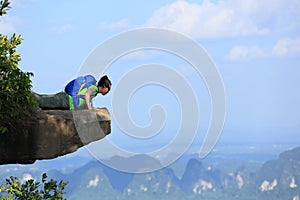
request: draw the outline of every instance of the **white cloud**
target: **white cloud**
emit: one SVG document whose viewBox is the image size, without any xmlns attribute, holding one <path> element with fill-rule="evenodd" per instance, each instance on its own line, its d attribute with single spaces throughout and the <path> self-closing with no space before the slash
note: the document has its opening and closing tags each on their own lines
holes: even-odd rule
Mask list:
<svg viewBox="0 0 300 200">
<path fill-rule="evenodd" d="M 275 0 L 247 0 L 219 1 L 216 3 L 206 0 L 201 3 L 192 3 L 182 0 L 178 0 L 175 2 L 165 6 L 155 11 L 153 15 L 144 25 L 145 26 L 164 28 L 175 30 L 195 38 L 218 38 L 266 34 L 270 32 L 272 28 L 279 21 L 278 18 L 283 16 L 288 19 L 287 13 L 290 13 L 286 9 L 292 8 L 294 3 L 296 7 L 300 8 L 300 4 L 293 0 L 292 5 L 291 5 L 285 1 Z M 294 11 L 291 15 L 296 13 Z M 286 6 L 282 6 L 283 3 Z"/>
<path fill-rule="evenodd" d="M 104 22 L 100 24 L 100 29 L 103 30 L 110 30 L 108 31 L 116 30 L 128 27 L 129 25 L 129 20 L 127 19 L 122 19 L 116 22 L 110 23 L 104 23 Z"/>
<path fill-rule="evenodd" d="M 247 59 L 251 58 L 264 57 L 268 55 L 268 50 L 266 49 L 261 48 L 257 46 L 251 46 L 253 47 L 245 46 L 241 46 L 239 45 L 232 48 L 229 53 L 226 57 L 226 59 L 234 61 L 233 60 Z"/>
<path fill-rule="evenodd" d="M 96 187 L 98 185 L 99 179 L 98 175 L 96 175 L 96 177 L 94 179 L 90 180 L 88 186 L 87 185 L 88 188 L 92 187 Z"/>
<path fill-rule="evenodd" d="M 38 0 L 10 0 L 11 4 L 9 5 L 13 8 L 18 7 L 25 7 L 29 5 L 31 5 L 37 1 Z"/>
<path fill-rule="evenodd" d="M 10 14 L 11 10 L 12 10 L 18 7 L 26 7 L 30 5 L 35 1 L 37 0 L 12 0 L 9 2 L 11 2 L 10 6 L 11 8 L 6 12 L 8 13 L 0 17 L 0 33 L 5 35 L 12 34 L 17 32 L 16 27 L 22 23 L 23 23 L 23 20 L 17 17 L 11 16 Z"/>
<path fill-rule="evenodd" d="M 278 56 L 287 56 L 291 55 L 300 54 L 300 38 L 293 39 L 289 38 L 285 38 L 278 41 L 277 41 L 275 45 L 271 47 L 267 48 L 264 48 L 256 46 L 241 46 L 239 45 L 232 48 L 229 53 L 225 58 L 232 61 L 236 60 L 247 59 L 263 57 Z"/>
<path fill-rule="evenodd" d="M 297 54 L 300 53 L 300 38 L 294 39 L 286 38 L 278 41 L 273 48 L 272 52 L 276 55 L 281 56 L 289 55 L 293 54 Z"/>
<path fill-rule="evenodd" d="M 18 21 L 18 19 L 16 18 L 11 17 L 7 15 L 0 17 L 0 33 L 3 34 L 10 34 L 16 32 L 15 26 Z"/>
<path fill-rule="evenodd" d="M 55 29 L 55 32 L 60 34 L 63 33 L 67 32 L 73 29 L 73 26 L 69 24 L 64 24 L 66 25 L 62 25 L 61 27 Z"/>
<path fill-rule="evenodd" d="M 25 182 L 34 178 L 31 176 L 33 175 L 26 173 L 24 174 L 23 175 L 21 181 L 21 182 Z"/>
</svg>

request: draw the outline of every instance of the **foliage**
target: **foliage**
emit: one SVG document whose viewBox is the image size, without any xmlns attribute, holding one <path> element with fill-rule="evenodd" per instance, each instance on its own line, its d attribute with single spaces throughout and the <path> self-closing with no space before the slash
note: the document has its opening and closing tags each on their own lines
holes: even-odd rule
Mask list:
<svg viewBox="0 0 300 200">
<path fill-rule="evenodd" d="M 31 179 L 22 184 L 20 182 L 16 177 L 11 177 L 8 179 L 6 179 L 6 183 L 4 186 L 0 186 L 0 192 L 3 191 L 8 194 L 8 195 L 1 197 L 0 196 L 0 200 L 40 200 L 61 200 L 65 199 L 63 196 L 65 192 L 65 186 L 69 183 L 67 182 L 60 181 L 58 184 L 57 181 L 52 179 L 49 181 L 47 181 L 47 176 L 45 172 L 42 176 L 42 183 L 38 182 L 35 181 Z"/>
<path fill-rule="evenodd" d="M 22 39 L 19 34 L 14 34 L 9 38 L 8 36 L 0 34 L 0 133 L 6 132 L 8 128 L 13 126 L 18 120 L 23 118 L 29 115 L 29 111 L 32 107 L 38 105 L 34 99 L 31 94 L 31 82 L 30 77 L 32 77 L 34 73 L 28 72 L 23 72 L 18 68 L 18 64 L 21 58 L 19 53 L 16 51 L 16 47 L 21 44 Z M 10 1 L 5 0 L 0 2 L 0 16 L 7 13 L 6 12 L 9 8 Z"/>
<path fill-rule="evenodd" d="M 2 16 L 2 15 L 7 13 L 7 10 L 11 7 L 9 6 L 10 2 L 7 0 L 3 0 L 5 1 L 1 1 L 0 4 L 0 16 Z"/>
</svg>

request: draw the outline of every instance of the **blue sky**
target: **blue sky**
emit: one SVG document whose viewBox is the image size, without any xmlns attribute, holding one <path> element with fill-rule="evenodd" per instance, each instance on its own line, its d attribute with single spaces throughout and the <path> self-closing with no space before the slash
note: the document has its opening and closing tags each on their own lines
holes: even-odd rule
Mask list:
<svg viewBox="0 0 300 200">
<path fill-rule="evenodd" d="M 173 1 L 169 0 L 155 1 L 139 1 L 135 0 L 121 1 L 88 1 L 68 0 L 60 1 L 14 0 L 9 14 L 0 19 L 0 32 L 9 35 L 15 32 L 21 34 L 24 39 L 22 44 L 18 49 L 22 57 L 20 64 L 21 70 L 34 72 L 33 89 L 40 93 L 55 93 L 63 90 L 64 85 L 70 80 L 77 76 L 83 62 L 94 49 L 104 41 L 115 35 L 132 29 L 144 27 L 153 27 L 170 29 L 186 35 L 199 43 L 207 52 L 214 62 L 222 77 L 226 94 L 226 119 L 221 139 L 226 140 L 260 142 L 294 142 L 299 143 L 300 119 L 300 95 L 299 91 L 300 81 L 299 77 L 300 73 L 300 2 L 296 0 L 281 0 L 207 1 Z M 171 55 L 157 55 L 150 51 L 144 51 L 119 61 L 107 71 L 115 87 L 122 75 L 135 66 L 151 62 L 172 64 L 188 80 L 197 93 L 201 115 L 200 129 L 207 129 L 210 117 L 210 104 L 209 95 L 202 80 L 197 77 L 187 64 Z M 146 112 L 150 105 L 158 102 L 162 104 L 168 113 L 169 121 L 166 125 L 166 130 L 171 131 L 177 126 L 179 118 L 176 99 L 164 90 L 153 87 L 148 88 L 132 97 L 132 103 L 129 108 L 132 112 L 132 119 L 143 125 L 150 123 Z M 113 93 L 105 97 L 98 97 L 95 104 L 100 107 L 105 106 L 111 109 L 111 100 Z M 110 136 L 112 140 L 118 140 L 118 136 Z M 126 65 L 121 70 L 117 65 Z M 203 138 L 200 132 L 199 141 Z M 165 95 L 160 102 L 161 95 Z"/>
</svg>

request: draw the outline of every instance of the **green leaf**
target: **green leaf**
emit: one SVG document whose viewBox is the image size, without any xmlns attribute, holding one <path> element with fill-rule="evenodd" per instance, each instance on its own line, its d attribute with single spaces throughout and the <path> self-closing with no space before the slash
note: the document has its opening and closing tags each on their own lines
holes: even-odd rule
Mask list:
<svg viewBox="0 0 300 200">
<path fill-rule="evenodd" d="M 16 49 L 22 41 L 21 36 L 17 34 L 13 34 L 10 38 L 5 35 L 0 34 L 0 106 L 0 133 L 5 133 L 16 124 L 24 123 L 23 120 L 30 116 L 30 110 L 35 107 L 37 107 L 37 103 L 30 92 L 32 87 L 30 78 L 34 75 L 30 72 L 23 72 L 18 68 L 18 64 L 21 59 L 21 55 Z M 8 8 L 9 3 L 8 0 L 0 1 L 0 10 L 4 10 Z"/>
<path fill-rule="evenodd" d="M 6 10 L 8 10 L 10 8 L 9 4 L 10 6 L 10 2 L 7 0 L 3 0 L 5 1 L 1 1 L 0 4 L 0 16 L 2 16 L 2 15 L 7 13 Z"/>
<path fill-rule="evenodd" d="M 64 187 L 69 183 L 67 182 L 60 181 L 59 185 L 57 185 L 57 181 L 52 179 L 49 181 L 46 180 L 47 176 L 45 172 L 42 176 L 43 184 L 40 183 L 31 179 L 22 184 L 20 182 L 16 177 L 11 177 L 8 179 L 6 179 L 6 183 L 5 186 L 0 186 L 0 192 L 4 192 L 12 196 L 11 197 L 10 199 L 28 200 L 27 199 L 37 200 L 48 199 L 63 199 L 63 194 L 65 194 Z M 0 196 L 0 200 L 3 200 L 2 196 L 1 198 Z"/>
</svg>

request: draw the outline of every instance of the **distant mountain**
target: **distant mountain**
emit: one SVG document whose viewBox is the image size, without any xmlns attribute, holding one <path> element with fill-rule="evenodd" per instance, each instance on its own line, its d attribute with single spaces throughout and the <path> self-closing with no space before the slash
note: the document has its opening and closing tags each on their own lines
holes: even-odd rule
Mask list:
<svg viewBox="0 0 300 200">
<path fill-rule="evenodd" d="M 207 185 L 208 188 L 211 188 L 212 186 L 210 182 L 208 182 L 208 180 L 212 180 L 211 179 L 208 174 L 206 168 L 205 170 L 202 164 L 202 163 L 195 159 L 191 159 L 188 163 L 184 174 L 180 182 L 180 185 L 184 192 L 192 192 L 198 181 L 201 185 L 201 182 L 205 181 Z"/>
<path fill-rule="evenodd" d="M 290 182 L 290 179 L 296 178 L 296 179 L 300 178 L 300 147 L 296 148 L 288 151 L 286 151 L 280 154 L 278 159 L 276 160 L 267 161 L 258 172 L 258 180 L 261 181 L 265 180 L 270 181 L 274 180 L 275 179 L 279 181 L 284 184 L 287 182 Z"/>
<path fill-rule="evenodd" d="M 269 161 L 265 163 L 257 173 L 257 177 L 256 181 L 259 185 L 259 189 L 263 192 L 272 193 L 278 196 L 288 196 L 291 198 L 299 199 L 300 175 L 300 147 L 284 152 L 280 154 L 278 159 Z"/>
<path fill-rule="evenodd" d="M 52 170 L 48 171 L 48 176 L 57 180 L 61 179 L 70 182 L 66 189 L 68 195 L 68 199 L 129 199 L 143 199 L 148 198 L 152 199 L 155 197 L 162 199 L 183 199 L 189 195 L 191 199 L 198 198 L 204 191 L 211 191 L 215 190 L 216 186 L 224 175 L 218 170 L 212 170 L 211 167 L 205 165 L 200 161 L 192 158 L 188 163 L 181 179 L 176 176 L 171 168 L 165 168 L 155 172 L 138 174 L 122 172 L 112 169 L 101 163 L 96 161 L 91 162 L 75 170 L 68 174 L 62 173 L 56 170 Z M 127 158 L 115 157 L 110 160 L 124 162 L 124 159 L 128 159 L 131 161 L 139 159 L 142 162 L 149 163 L 158 162 L 149 156 L 140 156 L 139 157 Z M 22 171 L 18 169 L 21 178 Z M 33 178 L 40 177 L 35 175 L 34 174 Z M 31 171 L 26 174 L 33 174 Z"/>
<path fill-rule="evenodd" d="M 161 168 L 161 165 L 159 161 L 147 155 L 134 155 L 134 156 L 126 158 L 118 156 L 115 156 L 107 160 L 104 160 L 104 163 L 108 166 L 115 166 L 122 171 L 129 172 L 134 172 L 141 173 L 146 172 L 153 169 Z"/>
<path fill-rule="evenodd" d="M 186 164 L 180 177 L 175 174 L 171 166 L 160 170 L 148 173 L 134 173 L 122 172 L 111 168 L 97 161 L 93 161 L 69 173 L 63 173 L 56 170 L 52 170 L 48 172 L 48 176 L 57 180 L 61 179 L 70 182 L 66 188 L 68 199 L 105 199 L 112 199 L 116 200 L 121 199 L 162 199 L 166 200 L 187 199 L 207 199 L 211 200 L 218 199 L 230 200 L 234 199 L 253 200 L 261 199 L 265 200 L 270 199 L 286 199 L 297 200 L 300 196 L 300 147 L 281 153 L 277 159 L 268 161 L 262 164 L 237 160 L 227 161 L 216 166 L 206 163 L 196 158 L 189 159 Z M 106 161 L 110 164 L 127 163 L 127 169 L 132 169 L 130 165 L 134 165 L 134 169 L 144 171 L 144 165 L 140 165 L 141 162 L 149 164 L 149 167 L 160 166 L 160 163 L 154 158 L 144 155 L 140 155 L 128 158 L 114 157 Z M 17 172 L 21 176 L 21 171 Z M 26 171 L 27 175 L 31 172 Z M 175 167 L 181 166 L 182 164 Z"/>
</svg>

